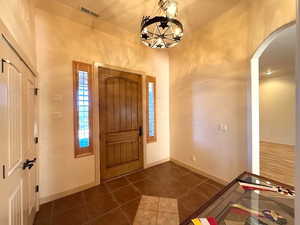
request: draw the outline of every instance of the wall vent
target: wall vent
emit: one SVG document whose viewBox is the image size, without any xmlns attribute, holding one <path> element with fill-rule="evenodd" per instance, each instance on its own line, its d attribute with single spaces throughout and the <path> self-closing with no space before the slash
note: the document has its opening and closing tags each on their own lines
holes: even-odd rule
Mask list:
<svg viewBox="0 0 300 225">
<path fill-rule="evenodd" d="M 94 12 L 91 10 L 84 7 L 81 7 L 80 10 L 85 13 L 95 17 L 99 17 L 99 13 L 98 15 L 96 12 Z"/>
</svg>

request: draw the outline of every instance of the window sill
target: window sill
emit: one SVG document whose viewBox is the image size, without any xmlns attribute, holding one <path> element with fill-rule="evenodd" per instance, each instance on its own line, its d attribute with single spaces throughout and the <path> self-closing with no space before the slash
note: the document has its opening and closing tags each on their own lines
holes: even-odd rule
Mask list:
<svg viewBox="0 0 300 225">
<path fill-rule="evenodd" d="M 150 140 L 152 139 L 148 140 L 147 139 L 147 144 L 156 143 L 158 141 L 155 139 Z"/>
<path fill-rule="evenodd" d="M 79 158 L 86 157 L 94 155 L 94 154 L 90 152 L 88 153 L 83 153 L 77 154 L 76 153 L 75 158 Z"/>
</svg>

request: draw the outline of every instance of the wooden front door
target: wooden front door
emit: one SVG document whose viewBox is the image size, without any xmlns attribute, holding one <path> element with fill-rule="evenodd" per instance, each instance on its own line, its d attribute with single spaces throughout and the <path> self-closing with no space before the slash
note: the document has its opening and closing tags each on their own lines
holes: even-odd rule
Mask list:
<svg viewBox="0 0 300 225">
<path fill-rule="evenodd" d="M 139 169 L 143 167 L 143 152 L 142 117 L 142 80 L 141 76 L 134 74 L 100 67 L 99 70 L 99 83 L 100 105 L 99 111 L 100 113 L 100 156 L 101 178 L 104 179 L 108 179 Z"/>
</svg>

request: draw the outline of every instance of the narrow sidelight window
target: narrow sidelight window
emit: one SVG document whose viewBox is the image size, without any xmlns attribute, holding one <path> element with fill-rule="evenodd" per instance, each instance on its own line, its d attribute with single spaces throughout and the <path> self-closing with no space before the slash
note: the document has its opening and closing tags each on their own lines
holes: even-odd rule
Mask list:
<svg viewBox="0 0 300 225">
<path fill-rule="evenodd" d="M 146 85 L 147 109 L 147 141 L 148 143 L 157 141 L 156 140 L 157 135 L 156 126 L 156 79 L 155 77 L 147 76 L 146 79 Z"/>
<path fill-rule="evenodd" d="M 93 153 L 92 138 L 92 95 L 91 91 L 92 71 L 92 65 L 73 61 L 73 72 L 74 94 L 73 92 L 74 98 L 74 130 L 75 152 L 75 157 L 79 157 L 89 155 Z"/>
</svg>

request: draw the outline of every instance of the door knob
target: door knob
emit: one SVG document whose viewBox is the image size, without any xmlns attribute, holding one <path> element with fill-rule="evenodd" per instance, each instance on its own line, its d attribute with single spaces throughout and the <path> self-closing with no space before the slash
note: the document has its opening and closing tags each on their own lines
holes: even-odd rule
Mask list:
<svg viewBox="0 0 300 225">
<path fill-rule="evenodd" d="M 23 170 L 27 169 L 25 168 L 31 169 L 34 165 L 35 161 L 36 163 L 36 158 L 32 159 L 34 160 L 28 160 L 28 159 L 24 162 L 23 166 Z"/>
</svg>

